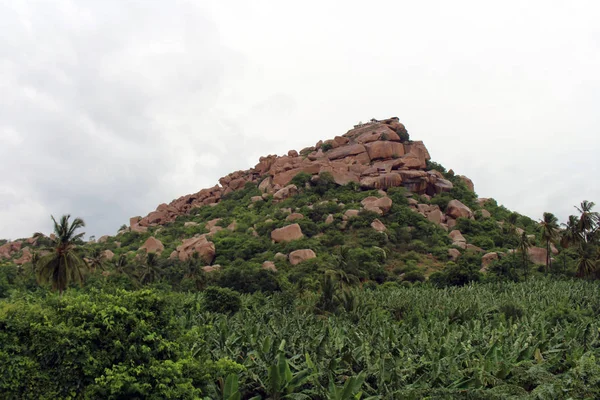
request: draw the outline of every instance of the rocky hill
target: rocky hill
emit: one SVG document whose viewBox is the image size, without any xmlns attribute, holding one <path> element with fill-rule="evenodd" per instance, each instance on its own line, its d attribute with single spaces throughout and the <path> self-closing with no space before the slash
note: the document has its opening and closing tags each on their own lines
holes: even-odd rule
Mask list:
<svg viewBox="0 0 600 400">
<path fill-rule="evenodd" d="M 148 227 L 164 224 L 175 220 L 177 216 L 189 213 L 194 208 L 218 203 L 222 197 L 251 183 L 257 184 L 264 196 L 273 195 L 275 200 L 280 200 L 290 195 L 295 189 L 286 186 L 297 174 L 304 173 L 316 177 L 325 172 L 330 173 L 337 185 L 345 185 L 351 182 L 356 182 L 364 189 L 377 189 L 386 190 L 392 187 L 404 187 L 413 193 L 432 196 L 442 192 L 449 192 L 454 185 L 438 171 L 427 168 L 427 162 L 431 159 L 429 153 L 422 141 L 408 141 L 408 131 L 396 116 L 382 121 L 374 121 L 356 126 L 345 134 L 326 141 L 320 141 L 314 146 L 308 147 L 299 151 L 291 150 L 284 156 L 269 155 L 261 158 L 254 168 L 243 171 L 237 171 L 219 179 L 219 185 L 177 199 L 168 204 L 160 204 L 156 210 L 143 217 L 135 217 L 130 220 L 130 229 L 142 232 Z M 461 177 L 472 191 L 473 185 L 471 180 L 465 177 Z"/>
<path fill-rule="evenodd" d="M 287 282 L 309 286 L 312 277 L 328 269 L 342 257 L 355 266 L 353 274 L 362 280 L 384 281 L 410 278 L 420 280 L 437 271 L 446 271 L 448 265 L 461 265 L 484 271 L 515 250 L 520 232 L 526 232 L 536 245 L 528 250 L 533 263 L 544 264 L 546 256 L 536 223 L 529 218 L 512 213 L 491 199 L 477 199 L 472 181 L 432 161 L 424 142 L 411 140 L 405 127 L 396 117 L 358 125 L 344 134 L 297 151 L 292 149 L 284 156 L 269 155 L 261 158 L 254 168 L 234 172 L 220 179 L 217 185 L 160 205 L 145 217 L 131 217 L 129 227 L 120 230 L 116 236 L 105 236 L 82 246 L 89 259 L 101 255 L 108 264 L 117 259 L 133 268 L 144 263 L 145 253 L 157 254 L 164 272 L 181 285 L 185 263 L 195 262 L 206 272 L 222 271 L 215 275 L 226 287 L 233 279 L 232 274 L 246 273 L 254 277 L 278 272 L 277 285 Z M 27 265 L 43 252 L 49 238 L 38 236 L 0 245 L 0 264 Z M 106 275 L 119 275 L 110 268 Z"/>
</svg>

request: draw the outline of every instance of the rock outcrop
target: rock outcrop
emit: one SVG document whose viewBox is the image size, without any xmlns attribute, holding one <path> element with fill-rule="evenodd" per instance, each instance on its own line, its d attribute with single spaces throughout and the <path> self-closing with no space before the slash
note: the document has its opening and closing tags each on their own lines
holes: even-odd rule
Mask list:
<svg viewBox="0 0 600 400">
<path fill-rule="evenodd" d="M 155 253 L 160 254 L 164 250 L 164 246 L 161 241 L 151 236 L 145 242 L 140 248 L 139 250 L 143 250 L 147 252 L 148 253 Z"/>
<path fill-rule="evenodd" d="M 296 223 L 294 224 L 288 225 L 281 228 L 276 229 L 271 232 L 271 238 L 275 243 L 283 242 L 287 242 L 295 240 L 300 239 L 304 236 L 300 226 Z"/>
<path fill-rule="evenodd" d="M 215 246 L 213 242 L 208 241 L 206 235 L 198 235 L 200 236 L 182 240 L 184 242 L 177 247 L 175 251 L 169 256 L 172 258 L 177 258 L 182 261 L 185 261 L 192 257 L 194 253 L 197 253 L 199 258 L 203 260 L 207 264 L 211 264 L 215 258 L 216 252 Z"/>
<path fill-rule="evenodd" d="M 400 137 L 406 137 L 406 129 L 396 117 L 362 124 L 331 140 L 321 141 L 314 146 L 306 148 L 301 151 L 291 150 L 282 156 L 270 155 L 260 158 L 258 164 L 249 170 L 233 172 L 219 179 L 219 184 L 179 198 L 168 204 L 162 204 L 144 217 L 133 217 L 130 221 L 130 231 L 144 233 L 150 227 L 174 221 L 177 216 L 189 213 L 193 208 L 216 204 L 225 196 L 233 191 L 243 189 L 248 182 L 257 185 L 263 196 L 273 195 L 274 201 L 281 201 L 295 194 L 298 189 L 289 183 L 298 173 L 305 173 L 317 177 L 325 173 L 330 174 L 335 182 L 340 185 L 355 182 L 364 188 L 386 190 L 391 187 L 402 186 L 418 194 L 432 194 L 450 190 L 453 186 L 436 171 L 425 171 L 427 162 L 431 157 L 422 141 L 403 142 Z M 256 196 L 251 201 L 256 202 L 262 201 Z"/>
<path fill-rule="evenodd" d="M 288 256 L 289 261 L 291 265 L 296 265 L 306 260 L 316 258 L 316 255 L 314 251 L 310 249 L 299 249 L 301 250 L 296 250 L 291 252 Z"/>
</svg>

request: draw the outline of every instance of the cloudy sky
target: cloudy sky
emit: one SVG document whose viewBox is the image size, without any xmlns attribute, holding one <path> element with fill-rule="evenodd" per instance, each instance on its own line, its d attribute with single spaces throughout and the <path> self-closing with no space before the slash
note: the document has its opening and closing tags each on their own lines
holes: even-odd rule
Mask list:
<svg viewBox="0 0 600 400">
<path fill-rule="evenodd" d="M 598 184 L 600 139 L 600 2 L 594 1 L 326 1 L 71 0 L 0 0 L 0 238 L 15 238 L 50 229 L 50 215 L 69 213 L 86 219 L 88 234 L 112 234 L 133 215 L 145 215 L 161 203 L 212 185 L 229 172 L 254 166 L 261 155 L 285 153 L 343 133 L 360 120 L 398 116 L 414 139 L 424 140 L 434 160 L 472 178 L 481 197 L 493 197 L 508 207 L 538 219 L 547 210 L 564 219 L 582 199 L 600 201 Z"/>
</svg>

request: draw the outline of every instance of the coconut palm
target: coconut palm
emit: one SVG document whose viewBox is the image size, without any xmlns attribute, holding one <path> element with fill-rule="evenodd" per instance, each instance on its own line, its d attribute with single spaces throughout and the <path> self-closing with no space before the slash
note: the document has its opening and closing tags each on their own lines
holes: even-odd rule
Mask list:
<svg viewBox="0 0 600 400">
<path fill-rule="evenodd" d="M 127 271 L 126 271 L 128 264 L 127 258 L 125 254 L 121 254 L 116 260 L 114 263 L 115 271 L 120 274 L 127 274 Z"/>
<path fill-rule="evenodd" d="M 517 252 L 521 254 L 523 263 L 522 266 L 525 271 L 527 271 L 528 251 L 531 246 L 531 242 L 526 232 L 522 232 L 521 236 L 519 237 L 519 241 L 517 247 Z"/>
<path fill-rule="evenodd" d="M 87 264 L 94 273 L 97 269 L 103 270 L 105 266 L 106 258 L 106 257 L 103 251 L 99 249 L 94 249 L 91 255 L 87 260 Z"/>
<path fill-rule="evenodd" d="M 520 215 L 514 212 L 510 214 L 509 214 L 504 223 L 503 228 L 506 233 L 510 235 L 516 235 L 517 231 L 516 229 L 517 229 L 516 225 L 518 221 L 519 216 Z"/>
<path fill-rule="evenodd" d="M 580 248 L 579 255 L 576 266 L 577 268 L 577 273 L 576 273 L 578 277 L 587 277 L 596 271 L 598 264 L 598 253 L 596 247 L 586 243 L 584 243 Z"/>
<path fill-rule="evenodd" d="M 580 213 L 578 225 L 579 231 L 583 238 L 585 242 L 589 242 L 594 237 L 597 230 L 600 217 L 598 213 L 592 211 L 592 210 L 596 203 L 585 200 L 580 204 L 580 207 L 575 207 Z"/>
<path fill-rule="evenodd" d="M 560 243 L 563 248 L 568 248 L 572 245 L 577 245 L 582 242 L 582 238 L 581 234 L 579 230 L 579 220 L 576 216 L 570 215 L 566 224 L 560 224 L 564 227 L 560 234 Z"/>
<path fill-rule="evenodd" d="M 559 231 L 558 220 L 553 214 L 548 212 L 544 212 L 543 218 L 540 222 L 542 239 L 546 242 L 546 248 L 547 252 L 546 257 L 546 273 L 549 270 L 551 261 L 550 254 L 550 243 L 556 242 L 559 236 Z"/>
<path fill-rule="evenodd" d="M 145 262 L 139 266 L 138 272 L 139 282 L 143 284 L 155 282 L 160 276 L 162 272 L 159 264 L 159 260 L 156 254 L 152 252 L 148 253 L 147 254 Z"/>
<path fill-rule="evenodd" d="M 61 296 L 68 286 L 70 282 L 76 282 L 80 284 L 83 282 L 83 274 L 86 264 L 82 258 L 77 254 L 75 242 L 81 239 L 85 233 L 76 233 L 77 230 L 85 226 L 84 220 L 76 218 L 70 223 L 69 221 L 70 215 L 63 215 L 58 223 L 52 215 L 54 226 L 53 250 L 51 253 L 41 257 L 37 263 L 37 278 L 39 283 L 51 283 L 53 290 L 58 290 Z"/>
</svg>

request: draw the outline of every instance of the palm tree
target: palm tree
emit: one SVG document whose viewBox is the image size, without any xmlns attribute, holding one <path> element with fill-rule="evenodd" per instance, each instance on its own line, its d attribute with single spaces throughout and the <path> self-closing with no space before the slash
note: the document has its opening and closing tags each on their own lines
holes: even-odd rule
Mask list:
<svg viewBox="0 0 600 400">
<path fill-rule="evenodd" d="M 105 261 L 106 257 L 103 251 L 99 249 L 94 249 L 91 256 L 87 261 L 89 267 L 90 267 L 93 273 L 96 269 L 100 269 L 103 270 L 105 265 Z"/>
<path fill-rule="evenodd" d="M 543 218 L 540 222 L 542 239 L 546 241 L 546 248 L 547 252 L 546 257 L 546 273 L 548 272 L 550 265 L 551 261 L 550 254 L 550 243 L 557 240 L 559 231 L 558 220 L 553 214 L 548 212 L 544 212 Z"/>
<path fill-rule="evenodd" d="M 520 215 L 515 212 L 513 212 L 507 217 L 503 227 L 506 233 L 510 235 L 516 235 L 516 225 L 518 221 L 519 216 Z"/>
<path fill-rule="evenodd" d="M 577 271 L 576 275 L 579 277 L 587 277 L 596 271 L 598 263 L 598 258 L 597 249 L 593 246 L 589 244 L 585 243 L 580 246 L 579 257 L 577 261 Z"/>
<path fill-rule="evenodd" d="M 139 278 L 139 282 L 143 284 L 148 283 L 152 283 L 156 281 L 160 277 L 161 273 L 160 265 L 159 260 L 156 254 L 152 252 L 148 253 L 147 254 L 145 262 L 139 266 L 138 276 Z"/>
<path fill-rule="evenodd" d="M 574 244 L 579 244 L 582 242 L 582 238 L 581 234 L 579 230 L 579 220 L 576 216 L 570 215 L 566 224 L 560 224 L 564 227 L 560 235 L 560 243 L 563 248 L 568 248 Z"/>
<path fill-rule="evenodd" d="M 531 243 L 528 236 L 526 232 L 522 232 L 521 237 L 520 235 L 519 242 L 517 248 L 517 252 L 521 253 L 523 262 L 522 266 L 525 272 L 526 270 L 527 272 L 527 267 L 528 251 L 531 246 Z"/>
<path fill-rule="evenodd" d="M 592 209 L 596 203 L 585 200 L 580 204 L 580 207 L 575 207 L 581 214 L 579 218 L 578 227 L 581 235 L 585 242 L 589 242 L 595 235 L 598 225 L 600 218 L 599 214 L 597 212 L 593 212 Z"/>
<path fill-rule="evenodd" d="M 115 270 L 117 273 L 121 274 L 125 274 L 127 273 L 126 269 L 128 265 L 127 258 L 125 254 L 121 254 L 116 260 L 114 264 Z"/>
<path fill-rule="evenodd" d="M 81 284 L 83 280 L 83 272 L 86 266 L 84 260 L 77 254 L 75 242 L 83 237 L 85 233 L 81 233 L 75 234 L 77 230 L 85 226 L 84 220 L 76 217 L 71 224 L 69 221 L 70 215 L 63 215 L 58 223 L 52 215 L 51 217 L 54 224 L 54 231 L 55 237 L 52 239 L 54 247 L 51 253 L 40 258 L 37 264 L 37 274 L 38 282 L 43 283 L 51 282 L 53 290 L 58 290 L 61 296 L 68 286 L 70 282 L 76 282 Z"/>
</svg>

